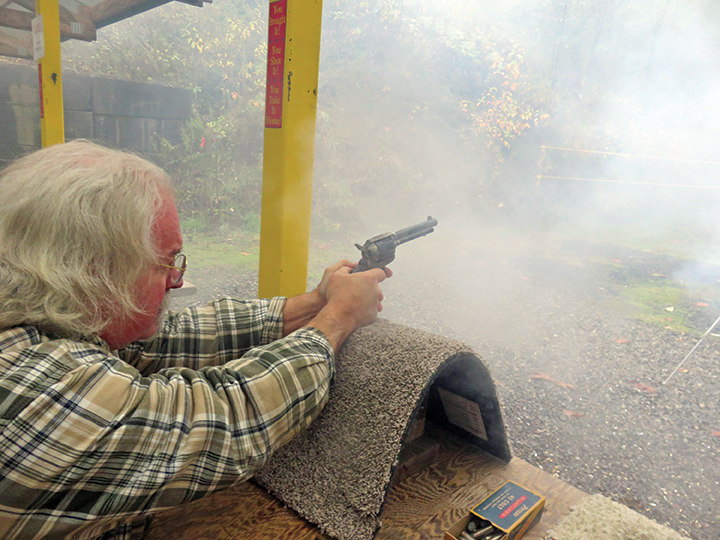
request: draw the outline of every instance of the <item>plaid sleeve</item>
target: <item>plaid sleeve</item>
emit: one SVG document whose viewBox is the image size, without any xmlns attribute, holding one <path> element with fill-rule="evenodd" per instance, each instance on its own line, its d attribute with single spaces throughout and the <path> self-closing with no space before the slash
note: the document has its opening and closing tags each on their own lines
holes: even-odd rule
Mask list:
<svg viewBox="0 0 720 540">
<path fill-rule="evenodd" d="M 93 345 L 52 341 L 9 355 L 0 350 L 0 535 L 3 539 L 129 537 L 134 523 L 143 522 L 148 512 L 191 501 L 254 475 L 273 451 L 308 426 L 326 403 L 334 366 L 333 349 L 319 330 L 305 327 L 287 337 L 249 350 L 240 358 L 195 370 L 184 367 L 166 368 L 146 378 L 133 367 Z"/>
<path fill-rule="evenodd" d="M 218 365 L 241 356 L 254 347 L 265 345 L 282 337 L 284 319 L 283 314 L 286 297 L 278 297 L 271 299 L 261 299 L 244 301 L 226 298 L 211 303 L 204 307 L 189 308 L 177 313 L 169 313 L 155 338 L 147 341 L 134 343 L 119 352 L 120 358 L 134 366 L 144 375 L 149 375 L 161 369 L 171 367 L 188 367 L 195 370 L 208 366 Z"/>
</svg>

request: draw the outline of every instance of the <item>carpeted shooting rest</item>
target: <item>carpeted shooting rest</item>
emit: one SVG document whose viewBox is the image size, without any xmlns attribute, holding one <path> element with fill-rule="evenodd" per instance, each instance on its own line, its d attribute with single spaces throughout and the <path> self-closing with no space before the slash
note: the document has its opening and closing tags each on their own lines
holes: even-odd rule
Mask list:
<svg viewBox="0 0 720 540">
<path fill-rule="evenodd" d="M 495 388 L 487 368 L 469 346 L 453 340 L 379 319 L 371 325 L 353 332 L 336 359 L 336 373 L 328 404 L 309 430 L 278 451 L 255 479 L 277 497 L 326 534 L 341 540 L 368 540 L 374 537 L 381 525 L 380 516 L 405 438 L 426 397 L 428 420 L 472 442 L 481 449 L 507 462 L 511 457 Z"/>
</svg>

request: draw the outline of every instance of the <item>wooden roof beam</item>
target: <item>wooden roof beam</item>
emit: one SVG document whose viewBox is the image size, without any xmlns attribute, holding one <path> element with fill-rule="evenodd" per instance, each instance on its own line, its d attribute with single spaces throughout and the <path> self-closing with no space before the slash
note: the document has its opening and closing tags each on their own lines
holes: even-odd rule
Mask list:
<svg viewBox="0 0 720 540">
<path fill-rule="evenodd" d="M 168 3 L 173 0 L 103 0 L 94 6 L 83 9 L 83 14 L 95 22 L 97 28 L 101 28 L 118 21 Z"/>
<path fill-rule="evenodd" d="M 18 37 L 7 33 L 0 30 L 0 55 L 5 56 L 27 59 L 33 59 L 33 48 L 32 39 L 30 35 L 26 37 Z"/>
<path fill-rule="evenodd" d="M 100 28 L 118 21 L 166 4 L 173 0 L 103 0 L 94 6 L 86 8 L 82 10 L 84 16 L 95 22 L 96 28 Z M 212 0 L 177 0 L 184 3 L 200 7 L 205 3 L 212 3 Z"/>
<path fill-rule="evenodd" d="M 61 39 L 76 39 L 86 41 L 96 41 L 96 31 L 95 27 L 91 22 L 87 20 L 80 22 L 74 17 L 68 14 L 71 12 L 63 13 L 61 9 L 60 20 L 60 29 Z M 34 13 L 26 12 L 22 12 L 18 10 L 5 8 L 0 8 L 0 27 L 12 28 L 22 30 L 31 31 L 31 22 L 35 15 Z"/>
<path fill-rule="evenodd" d="M 0 38 L 0 56 L 32 60 L 33 58 L 32 53 L 28 53 L 26 49 L 19 49 L 2 43 L 2 38 Z"/>
<path fill-rule="evenodd" d="M 197 7 L 203 7 L 204 3 L 212 3 L 212 0 L 176 0 L 176 1 L 187 4 Z"/>
<path fill-rule="evenodd" d="M 80 7 L 79 12 L 75 13 L 60 5 L 60 25 L 61 39 L 76 39 L 86 41 L 95 41 L 97 37 L 97 29 L 117 21 L 168 3 L 173 0 L 104 0 L 91 7 Z M 35 16 L 35 0 L 0 0 L 0 27 L 10 28 L 30 32 L 32 20 Z M 13 35 L 0 31 L 0 56 L 9 56 L 21 58 L 32 58 L 32 44 L 31 35 L 26 39 L 20 39 Z M 212 3 L 213 0 L 176 0 L 191 5 L 201 7 L 205 3 Z M 26 10 L 7 8 L 11 3 Z"/>
</svg>

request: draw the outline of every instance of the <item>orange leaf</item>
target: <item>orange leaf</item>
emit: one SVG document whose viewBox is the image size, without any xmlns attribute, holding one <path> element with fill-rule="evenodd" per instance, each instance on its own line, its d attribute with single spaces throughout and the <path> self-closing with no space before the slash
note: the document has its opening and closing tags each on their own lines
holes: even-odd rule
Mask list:
<svg viewBox="0 0 720 540">
<path fill-rule="evenodd" d="M 615 340 L 615 343 L 624 344 L 629 342 L 629 340 L 624 338 L 619 338 Z"/>
<path fill-rule="evenodd" d="M 634 383 L 633 385 L 636 389 L 647 392 L 652 394 L 657 393 L 656 389 L 647 385 L 643 383 Z"/>
<path fill-rule="evenodd" d="M 720 440 L 720 431 L 714 430 L 713 429 L 712 434 L 713 436 L 719 438 Z"/>
<path fill-rule="evenodd" d="M 701 302 L 697 302 L 697 304 L 695 305 L 703 307 L 708 307 L 708 303 Z"/>
<path fill-rule="evenodd" d="M 241 255 L 249 256 L 250 254 L 251 253 L 245 252 L 240 252 Z"/>
<path fill-rule="evenodd" d="M 568 418 L 577 417 L 582 417 L 586 416 L 584 414 L 568 410 L 564 410 L 562 411 Z"/>
<path fill-rule="evenodd" d="M 557 384 L 558 386 L 570 388 L 575 388 L 574 385 L 557 380 L 549 376 L 548 374 L 539 372 L 535 372 L 530 375 L 530 379 L 537 379 L 546 380 L 553 383 Z"/>
</svg>

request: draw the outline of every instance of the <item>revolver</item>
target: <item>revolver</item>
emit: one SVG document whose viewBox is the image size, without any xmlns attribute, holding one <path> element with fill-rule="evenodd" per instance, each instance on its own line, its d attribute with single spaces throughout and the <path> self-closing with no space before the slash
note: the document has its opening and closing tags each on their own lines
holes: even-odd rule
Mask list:
<svg viewBox="0 0 720 540">
<path fill-rule="evenodd" d="M 374 237 L 367 240 L 363 246 L 356 244 L 354 245 L 361 251 L 362 257 L 357 266 L 351 273 L 364 271 L 375 268 L 383 268 L 395 259 L 395 250 L 397 246 L 404 243 L 426 235 L 433 232 L 438 221 L 430 216 L 428 216 L 427 220 L 418 224 L 401 230 L 394 233 L 388 232 Z"/>
</svg>

